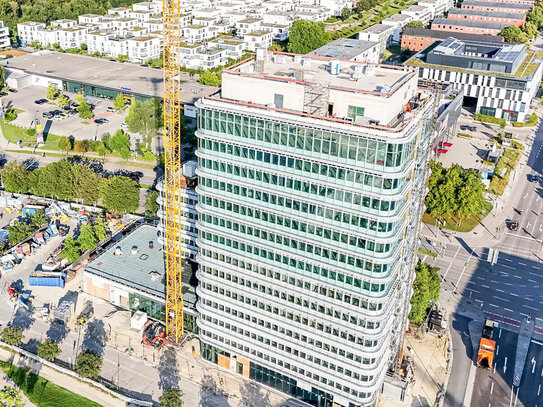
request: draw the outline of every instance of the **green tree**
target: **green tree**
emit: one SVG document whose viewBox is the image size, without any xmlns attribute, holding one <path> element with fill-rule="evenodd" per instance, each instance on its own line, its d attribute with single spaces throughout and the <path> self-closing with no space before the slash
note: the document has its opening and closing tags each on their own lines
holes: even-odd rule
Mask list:
<svg viewBox="0 0 543 407">
<path fill-rule="evenodd" d="M 198 80 L 198 82 L 204 85 L 216 87 L 220 86 L 221 82 L 221 78 L 214 72 L 210 70 L 205 70 L 200 76 Z"/>
<path fill-rule="evenodd" d="M 75 370 L 80 376 L 94 380 L 97 379 L 101 369 L 102 363 L 102 358 L 96 353 L 91 350 L 87 349 L 78 354 L 76 359 Z"/>
<path fill-rule="evenodd" d="M 29 236 L 32 232 L 31 227 L 27 224 L 16 221 L 12 225 L 8 226 L 8 240 L 11 245 L 14 245 L 20 242 Z"/>
<path fill-rule="evenodd" d="M 127 147 L 123 147 L 119 152 L 120 157 L 127 160 L 132 154 L 131 150 Z"/>
<path fill-rule="evenodd" d="M 87 165 L 73 165 L 71 172 L 73 176 L 74 186 L 74 197 L 80 200 L 85 204 L 95 204 L 100 199 L 102 182 L 105 180 Z"/>
<path fill-rule="evenodd" d="M 129 112 L 126 118 L 127 127 L 130 132 L 139 133 L 149 139 L 158 134 L 157 132 L 163 126 L 162 119 L 163 119 L 162 112 L 162 105 L 161 101 L 155 98 L 147 101 L 146 102 L 136 101 L 131 105 Z"/>
<path fill-rule="evenodd" d="M 61 352 L 60 348 L 57 342 L 48 338 L 47 340 L 37 346 L 37 355 L 42 358 L 46 360 L 51 361 L 55 359 Z"/>
<path fill-rule="evenodd" d="M 79 258 L 81 254 L 81 250 L 78 243 L 71 237 L 67 237 L 63 243 L 63 249 L 61 253 L 60 252 L 60 257 L 66 259 L 71 263 L 75 262 Z"/>
<path fill-rule="evenodd" d="M 81 43 L 80 49 L 83 51 L 87 51 L 88 49 L 88 48 L 87 44 L 83 43 Z"/>
<path fill-rule="evenodd" d="M 92 111 L 91 110 L 91 106 L 84 100 L 82 100 L 79 104 L 76 109 L 78 113 L 79 117 L 83 118 L 84 119 L 89 119 L 93 117 Z"/>
<path fill-rule="evenodd" d="M 127 62 L 128 62 L 128 55 L 119 55 L 118 58 L 118 62 L 122 63 Z"/>
<path fill-rule="evenodd" d="M 100 156 L 105 157 L 109 150 L 106 147 L 102 142 L 101 146 L 100 144 L 96 150 L 96 153 Z"/>
<path fill-rule="evenodd" d="M 145 219 L 150 221 L 158 219 L 157 214 L 159 207 L 158 203 L 156 202 L 158 197 L 158 193 L 157 191 L 153 191 L 147 196 L 146 201 L 145 209 L 146 209 L 144 217 L 145 217 Z"/>
<path fill-rule="evenodd" d="M 110 140 L 111 136 L 108 132 L 102 134 L 101 139 L 103 143 L 107 149 L 111 150 L 110 144 Z"/>
<path fill-rule="evenodd" d="M 87 152 L 89 151 L 89 140 L 77 140 L 74 145 L 74 151 L 83 155 Z"/>
<path fill-rule="evenodd" d="M 108 237 L 108 226 L 106 222 L 103 218 L 98 218 L 95 222 L 93 226 L 94 233 L 98 241 L 102 241 Z"/>
<path fill-rule="evenodd" d="M 114 108 L 119 111 L 124 111 L 126 107 L 126 100 L 123 96 L 122 93 L 119 93 L 115 99 L 113 103 Z"/>
<path fill-rule="evenodd" d="M 23 337 L 23 332 L 21 328 L 17 327 L 7 327 L 2 330 L 2 332 L 0 336 L 2 341 L 7 344 L 14 346 L 18 346 L 22 343 Z"/>
<path fill-rule="evenodd" d="M 80 229 L 80 233 L 77 239 L 77 242 L 82 251 L 90 250 L 96 247 L 98 240 L 95 234 L 94 229 L 90 224 L 83 224 Z"/>
<path fill-rule="evenodd" d="M 289 33 L 289 41 L 287 47 L 289 52 L 300 54 L 306 54 L 328 43 L 331 39 L 329 34 L 325 30 L 325 25 L 322 23 L 303 20 L 295 20 L 292 24 Z"/>
<path fill-rule="evenodd" d="M 36 230 L 48 223 L 48 221 L 44 211 L 43 210 L 39 210 L 33 215 L 31 217 L 30 225 Z"/>
<path fill-rule="evenodd" d="M 50 82 L 47 88 L 47 93 L 46 95 L 47 99 L 52 100 L 56 99 L 58 94 L 59 94 L 59 91 L 55 84 L 51 83 Z"/>
<path fill-rule="evenodd" d="M 57 102 L 58 106 L 63 107 L 68 106 L 69 102 L 69 98 L 65 95 L 64 94 L 60 94 L 57 99 Z"/>
<path fill-rule="evenodd" d="M 120 176 L 116 176 L 109 179 L 105 188 L 103 188 L 103 194 L 102 198 L 104 207 L 111 212 L 133 213 L 139 208 L 139 191 L 138 184 L 134 181 L 127 177 Z"/>
<path fill-rule="evenodd" d="M 71 150 L 72 147 L 71 142 L 69 138 L 65 136 L 63 136 L 58 139 L 57 145 L 60 150 L 66 152 L 66 153 Z"/>
<path fill-rule="evenodd" d="M 526 43 L 528 40 L 528 36 L 519 28 L 515 26 L 509 26 L 504 28 L 503 28 L 499 35 L 503 37 L 506 42 L 522 43 Z"/>
<path fill-rule="evenodd" d="M 535 23 L 528 21 L 527 21 L 524 26 L 522 30 L 527 36 L 529 40 L 535 37 L 539 34 L 538 27 Z"/>
<path fill-rule="evenodd" d="M 159 403 L 160 407 L 182 407 L 183 403 L 182 396 L 183 398 L 183 393 L 180 389 L 176 388 L 171 388 L 164 391 L 163 393 L 159 398 Z"/>
<path fill-rule="evenodd" d="M 5 77 L 6 70 L 4 66 L 0 65 L 0 90 L 4 88 L 6 86 Z"/>
<path fill-rule="evenodd" d="M 370 1 L 366 0 L 362 0 L 358 2 L 357 2 L 355 7 L 355 11 L 359 13 L 362 13 L 371 9 L 372 7 Z"/>
<path fill-rule="evenodd" d="M 120 152 L 123 148 L 125 148 L 129 149 L 130 147 L 130 139 L 129 135 L 123 132 L 124 131 L 120 129 L 115 132 L 115 133 L 109 140 L 109 147 L 114 151 Z"/>
<path fill-rule="evenodd" d="M 418 21 L 412 21 L 405 25 L 407 26 L 404 27 L 410 28 L 414 28 L 421 29 L 425 28 L 424 24 L 422 22 Z"/>
<path fill-rule="evenodd" d="M 6 164 L 0 173 L 2 182 L 4 188 L 7 192 L 22 193 L 26 193 L 28 189 L 28 178 L 29 172 L 24 164 L 20 164 L 15 161 L 13 161 Z"/>
<path fill-rule="evenodd" d="M 416 276 L 413 285 L 413 295 L 411 299 L 412 308 L 409 315 L 409 320 L 413 323 L 417 325 L 421 324 L 431 303 L 436 301 L 439 299 L 441 279 L 438 273 L 439 268 L 431 266 L 425 263 L 419 262 L 415 269 Z"/>
<path fill-rule="evenodd" d="M 346 20 L 353 15 L 354 11 L 350 9 L 346 7 L 342 9 L 341 14 L 341 18 L 342 20 Z"/>
<path fill-rule="evenodd" d="M 21 393 L 13 387 L 8 386 L 4 386 L 4 388 L 0 392 L 0 406 L 5 407 L 24 407 L 25 405 L 24 401 L 23 401 Z"/>
</svg>

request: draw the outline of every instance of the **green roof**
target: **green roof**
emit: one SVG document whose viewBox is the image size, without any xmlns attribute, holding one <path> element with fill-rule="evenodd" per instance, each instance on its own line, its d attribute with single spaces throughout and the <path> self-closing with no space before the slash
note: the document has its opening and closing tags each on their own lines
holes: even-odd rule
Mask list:
<svg viewBox="0 0 543 407">
<path fill-rule="evenodd" d="M 481 71 L 451 66 L 428 64 L 420 58 L 414 57 L 405 62 L 405 65 L 446 70 L 470 73 L 488 75 L 495 75 L 500 77 L 504 77 L 526 79 L 534 75 L 540 63 L 533 60 L 543 58 L 543 52 L 538 52 L 527 50 L 525 59 L 514 74 L 506 73 L 496 73 L 488 71 Z"/>
<path fill-rule="evenodd" d="M 163 247 L 157 240 L 157 227 L 146 224 L 142 224 L 120 240 L 112 243 L 105 251 L 89 263 L 85 268 L 85 272 L 96 275 L 126 287 L 138 291 L 142 294 L 154 297 L 165 302 L 166 284 L 165 261 Z M 183 264 L 182 289 L 184 303 L 194 306 L 196 299 L 195 289 L 190 284 L 192 273 L 191 265 L 186 260 Z M 132 254 L 132 247 L 137 247 L 137 252 Z M 149 248 L 149 242 L 153 242 L 153 249 Z M 120 254 L 115 254 L 120 247 Z"/>
</svg>

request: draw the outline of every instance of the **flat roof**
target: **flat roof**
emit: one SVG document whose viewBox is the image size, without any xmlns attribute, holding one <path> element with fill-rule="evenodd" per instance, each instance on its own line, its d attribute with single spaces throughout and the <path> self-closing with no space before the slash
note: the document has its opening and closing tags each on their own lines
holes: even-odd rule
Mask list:
<svg viewBox="0 0 543 407">
<path fill-rule="evenodd" d="M 362 32 L 376 33 L 378 34 L 384 32 L 388 30 L 393 30 L 393 29 L 390 25 L 382 24 L 375 24 L 361 31 Z"/>
<path fill-rule="evenodd" d="M 500 7 L 507 8 L 519 9 L 530 10 L 533 8 L 533 4 L 527 4 L 503 2 L 494 1 L 490 2 L 489 1 L 467 0 L 462 1 L 462 7 L 468 6 L 483 7 L 496 8 Z"/>
<path fill-rule="evenodd" d="M 392 15 L 382 21 L 398 22 L 402 22 L 404 21 L 412 18 L 411 16 L 404 14 L 394 14 Z"/>
<path fill-rule="evenodd" d="M 101 58 L 50 51 L 41 51 L 12 58 L 1 62 L 9 69 L 19 69 L 29 74 L 33 74 L 97 86 L 118 90 L 125 87 L 130 92 L 144 96 L 151 97 L 163 98 L 163 74 L 162 70 L 126 63 L 120 63 Z M 192 104 L 211 87 L 200 84 L 196 81 L 191 79 L 188 73 L 180 72 L 181 82 L 181 103 Z"/>
<path fill-rule="evenodd" d="M 256 59 L 252 58 L 230 68 L 225 68 L 223 72 L 237 73 L 243 75 L 256 77 L 274 81 L 296 81 L 294 73 L 302 71 L 304 75 L 304 82 L 318 84 L 329 88 L 344 89 L 355 92 L 365 93 L 388 97 L 394 94 L 398 87 L 413 76 L 416 71 L 402 66 L 372 64 L 311 55 L 300 55 L 280 53 L 271 53 L 273 57 L 265 59 L 262 72 L 256 72 L 255 65 Z M 331 74 L 329 68 L 332 60 L 339 64 L 339 74 Z M 357 65 L 368 70 L 367 74 L 361 74 L 354 80 L 355 69 Z"/>
<path fill-rule="evenodd" d="M 158 298 L 165 301 L 166 293 L 166 278 L 164 252 L 162 247 L 157 238 L 158 231 L 156 227 L 148 224 L 141 224 L 120 240 L 112 243 L 105 251 L 86 265 L 85 272 L 96 275 Z M 195 288 L 190 283 L 192 272 L 191 266 L 187 261 L 183 262 L 182 287 L 183 300 L 194 306 L 196 299 Z M 137 247 L 137 252 L 132 254 L 132 247 Z M 153 249 L 149 249 L 149 242 L 153 242 Z M 115 254 L 120 247 L 121 254 Z"/>
<path fill-rule="evenodd" d="M 500 30 L 512 24 L 500 23 L 483 22 L 479 21 L 464 20 L 464 19 L 460 20 L 441 18 L 435 18 L 432 23 L 432 27 L 437 24 L 457 26 L 465 27 L 484 28 L 495 29 Z"/>
<path fill-rule="evenodd" d="M 344 38 L 340 38 L 329 43 L 309 53 L 308 55 L 312 55 L 333 58 L 337 58 L 347 60 L 351 60 L 362 53 L 378 45 L 378 42 L 374 42 Z"/>
<path fill-rule="evenodd" d="M 442 39 L 443 40 L 447 38 L 452 37 L 463 40 L 481 40 L 487 42 L 503 42 L 503 37 L 499 36 L 487 35 L 482 34 L 462 33 L 453 33 L 446 31 L 435 30 L 423 28 L 411 28 L 407 27 L 402 30 L 402 35 L 408 35 L 438 39 Z"/>
<path fill-rule="evenodd" d="M 454 15 L 481 16 L 487 17 L 506 18 L 512 18 L 521 20 L 525 18 L 525 13 L 517 13 L 494 11 L 481 10 L 477 10 L 462 8 L 451 8 L 448 13 Z"/>
</svg>

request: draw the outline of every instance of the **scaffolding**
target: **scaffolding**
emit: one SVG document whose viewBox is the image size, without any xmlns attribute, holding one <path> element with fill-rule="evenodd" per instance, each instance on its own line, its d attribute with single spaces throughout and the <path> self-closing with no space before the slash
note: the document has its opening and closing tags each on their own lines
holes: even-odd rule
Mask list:
<svg viewBox="0 0 543 407">
<path fill-rule="evenodd" d="M 171 342 L 178 343 L 184 332 L 183 315 L 182 280 L 182 262 L 181 249 L 182 245 L 181 226 L 182 213 L 180 188 L 182 183 L 182 168 L 180 82 L 180 58 L 178 47 L 181 40 L 180 13 L 180 0 L 163 0 L 163 21 L 164 25 L 163 42 L 164 103 L 163 107 L 164 125 L 164 142 L 165 164 L 164 189 L 165 207 L 164 225 L 166 272 L 166 334 Z"/>
</svg>

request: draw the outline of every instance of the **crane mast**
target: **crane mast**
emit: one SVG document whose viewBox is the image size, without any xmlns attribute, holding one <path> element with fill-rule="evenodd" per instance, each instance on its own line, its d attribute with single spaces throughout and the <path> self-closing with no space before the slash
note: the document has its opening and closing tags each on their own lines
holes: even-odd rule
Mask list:
<svg viewBox="0 0 543 407">
<path fill-rule="evenodd" d="M 167 287 L 166 296 L 166 334 L 172 342 L 177 343 L 184 332 L 182 285 L 182 258 L 181 253 L 182 233 L 181 222 L 182 214 L 180 190 L 183 182 L 182 169 L 180 80 L 180 62 L 179 47 L 181 34 L 180 25 L 180 0 L 163 0 L 163 61 L 164 91 L 163 98 L 165 173 L 164 180 L 165 214 L 164 220 L 165 254 Z"/>
</svg>

